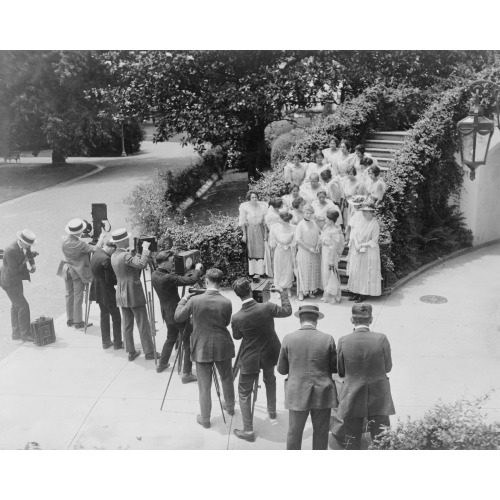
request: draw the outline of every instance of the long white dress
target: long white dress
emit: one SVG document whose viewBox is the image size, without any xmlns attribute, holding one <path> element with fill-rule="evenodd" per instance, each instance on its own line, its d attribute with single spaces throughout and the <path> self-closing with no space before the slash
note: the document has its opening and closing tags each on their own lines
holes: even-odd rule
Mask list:
<svg viewBox="0 0 500 500">
<path fill-rule="evenodd" d="M 297 287 L 297 292 L 305 294 L 313 293 L 320 288 L 321 277 L 320 272 L 320 261 L 321 263 L 320 253 L 312 253 L 298 245 L 296 261 L 297 265 L 297 276 L 298 280 Z M 296 228 L 296 241 L 300 240 L 308 247 L 317 248 L 320 243 L 320 232 L 316 222 L 303 219 L 298 224 Z"/>
<path fill-rule="evenodd" d="M 336 210 L 339 214 L 337 221 L 338 224 L 342 224 L 343 220 L 342 215 L 339 208 L 332 200 L 326 199 L 324 205 L 321 204 L 318 199 L 313 201 L 311 205 L 314 210 L 314 217 L 321 230 L 325 224 L 327 211 L 331 209 Z"/>
<path fill-rule="evenodd" d="M 342 179 L 343 181 L 342 185 L 343 197 L 344 201 L 342 204 L 342 212 L 345 226 L 349 225 L 349 220 L 353 213 L 353 208 L 349 201 L 351 198 L 359 193 L 360 184 L 357 177 L 353 183 L 347 175 Z"/>
<path fill-rule="evenodd" d="M 373 296 L 377 296 L 381 295 L 381 267 L 379 241 L 380 229 L 379 224 L 375 218 L 369 221 L 363 217 L 363 220 L 356 224 L 353 229 L 351 236 L 351 241 L 349 253 L 349 276 L 348 287 L 350 292 L 357 294 Z M 368 246 L 363 248 L 361 252 L 355 251 L 363 243 L 368 243 Z"/>
<path fill-rule="evenodd" d="M 310 182 L 310 176 L 313 174 L 317 174 L 321 180 L 321 172 L 325 171 L 326 170 L 330 170 L 331 172 L 331 165 L 328 163 L 323 163 L 320 165 L 316 163 L 312 162 L 310 163 L 309 163 L 304 181 L 304 183 L 309 182 Z"/>
<path fill-rule="evenodd" d="M 327 149 L 322 150 L 323 156 L 324 154 L 325 161 L 331 165 L 331 168 L 333 177 L 334 177 L 339 174 L 338 173 L 338 164 L 337 164 L 339 149 L 336 149 L 336 150 L 332 152 L 330 148 L 325 148 Z"/>
<path fill-rule="evenodd" d="M 264 264 L 265 272 L 270 279 L 274 276 L 273 265 L 273 252 L 270 246 L 268 241 L 265 241 L 265 253 Z M 274 225 L 281 222 L 282 220 L 279 215 L 274 209 L 273 207 L 269 207 L 268 211 L 264 218 L 265 223 L 268 229 L 268 235 Z"/>
<path fill-rule="evenodd" d="M 321 276 L 322 288 L 324 292 L 323 298 L 325 302 L 333 303 L 340 302 L 341 298 L 341 293 L 340 280 L 338 270 L 338 263 L 344 248 L 344 239 L 341 228 L 336 224 L 325 227 L 321 234 Z"/>
<path fill-rule="evenodd" d="M 300 186 L 304 180 L 307 171 L 308 165 L 307 163 L 301 163 L 298 167 L 292 163 L 287 163 L 284 168 L 284 174 L 285 182 L 288 183 L 296 184 Z"/>
<path fill-rule="evenodd" d="M 338 171 L 339 175 L 342 177 L 346 175 L 347 170 L 352 166 L 354 166 L 355 162 L 356 155 L 352 153 L 345 156 L 341 153 L 339 153 L 337 161 Z"/>
<path fill-rule="evenodd" d="M 292 203 L 294 200 L 295 199 L 292 194 L 282 195 L 283 204 L 283 208 L 285 208 L 289 211 L 291 211 L 293 210 Z M 300 195 L 299 193 L 298 198 Z"/>
<path fill-rule="evenodd" d="M 246 241 L 249 265 L 249 275 L 260 274 L 264 274 L 264 266 L 265 248 L 264 239 L 265 235 L 264 220 L 265 215 L 268 209 L 268 203 L 259 201 L 256 205 L 250 202 L 245 202 L 240 205 L 239 210 L 239 225 L 244 227 L 246 223 L 246 233 L 247 237 Z"/>
<path fill-rule="evenodd" d="M 274 284 L 284 289 L 288 289 L 292 287 L 294 273 L 296 246 L 295 235 L 296 227 L 282 221 L 281 223 L 274 224 L 271 229 L 269 239 L 269 245 L 274 251 Z"/>
</svg>

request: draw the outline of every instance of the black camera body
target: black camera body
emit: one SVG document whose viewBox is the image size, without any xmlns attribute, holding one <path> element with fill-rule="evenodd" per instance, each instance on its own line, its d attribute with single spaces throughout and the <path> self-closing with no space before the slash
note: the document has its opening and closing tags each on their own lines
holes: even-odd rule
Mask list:
<svg viewBox="0 0 500 500">
<path fill-rule="evenodd" d="M 272 291 L 277 291 L 274 286 L 270 279 L 260 279 L 258 283 L 252 282 L 251 285 L 252 293 L 252 297 L 256 302 L 260 303 L 264 303 L 270 300 L 270 296 Z M 198 295 L 205 293 L 206 289 L 204 288 L 198 288 L 194 286 L 188 287 L 188 293 Z"/>
<path fill-rule="evenodd" d="M 158 247 L 157 245 L 157 241 L 156 237 L 152 236 L 141 236 L 139 237 L 134 237 L 134 250 L 137 254 L 142 255 L 143 245 L 143 243 L 147 241 L 150 242 L 149 251 L 152 252 L 157 252 Z"/>
<path fill-rule="evenodd" d="M 174 261 L 175 269 L 175 273 L 178 275 L 185 275 L 194 270 L 196 265 L 201 262 L 201 255 L 199 250 L 190 250 L 181 252 L 175 255 Z"/>
</svg>

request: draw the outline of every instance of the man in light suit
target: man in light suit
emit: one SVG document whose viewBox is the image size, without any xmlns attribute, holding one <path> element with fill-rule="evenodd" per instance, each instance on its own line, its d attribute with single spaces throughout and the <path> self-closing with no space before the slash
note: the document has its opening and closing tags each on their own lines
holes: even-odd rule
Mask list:
<svg viewBox="0 0 500 500">
<path fill-rule="evenodd" d="M 111 265 L 111 255 L 116 251 L 116 244 L 111 241 L 107 241 L 103 248 L 96 251 L 92 256 L 90 261 L 92 276 L 89 299 L 96 302 L 99 306 L 100 310 L 100 323 L 103 349 L 107 349 L 112 346 L 117 350 L 123 348 L 121 329 L 121 315 L 116 303 L 116 293 L 115 286 L 117 282 L 116 277 Z M 110 316 L 113 323 L 113 342 L 111 341 L 110 322 Z"/>
<path fill-rule="evenodd" d="M 38 253 L 31 251 L 31 246 L 35 243 L 36 235 L 28 229 L 25 229 L 17 233 L 17 240 L 5 248 L 0 275 L 0 285 L 4 290 L 8 296 L 11 302 L 11 313 L 12 335 L 12 340 L 34 341 L 30 331 L 30 311 L 29 304 L 24 296 L 22 280 L 30 281 L 30 273 L 35 272 L 36 268 L 34 258 Z M 30 265 L 30 271 L 26 265 L 28 261 Z"/>
<path fill-rule="evenodd" d="M 294 450 L 301 449 L 303 432 L 309 413 L 311 416 L 313 431 L 313 450 L 325 450 L 328 446 L 328 437 L 331 409 L 337 407 L 337 394 L 332 374 L 337 372 L 337 357 L 335 343 L 333 337 L 316 329 L 318 319 L 325 317 L 317 307 L 312 305 L 303 305 L 294 315 L 300 318 L 301 326 L 299 330 L 285 336 L 283 340 L 277 367 L 279 373 L 288 377 L 285 383 L 285 406 L 289 411 L 289 426 L 287 438 L 287 450 Z"/>
<path fill-rule="evenodd" d="M 193 329 L 190 342 L 191 346 L 191 357 L 196 363 L 199 391 L 199 396 L 201 415 L 197 415 L 197 422 L 205 428 L 210 428 L 212 371 L 215 364 L 220 375 L 225 402 L 223 406 L 230 416 L 234 415 L 234 409 L 235 401 L 231 361 L 235 354 L 234 344 L 227 328 L 231 320 L 232 308 L 231 301 L 220 294 L 219 288 L 223 278 L 223 272 L 215 267 L 207 271 L 205 279 L 206 283 L 206 291 L 202 294 L 195 296 L 188 293 L 179 301 L 174 317 L 175 321 L 179 323 L 185 323 L 192 315 Z"/>
<path fill-rule="evenodd" d="M 64 257 L 60 264 L 57 274 L 65 279 L 66 291 L 66 300 L 67 326 L 73 326 L 77 329 L 81 329 L 85 328 L 82 307 L 83 303 L 85 286 L 91 282 L 92 278 L 92 274 L 90 266 L 90 254 L 102 247 L 106 233 L 102 232 L 96 245 L 89 244 L 81 240 L 80 237 L 86 227 L 84 220 L 76 218 L 69 221 L 65 228 L 65 232 L 69 235 L 63 239 L 62 250 Z M 92 326 L 90 323 L 86 326 Z"/>
<path fill-rule="evenodd" d="M 133 333 L 134 317 L 138 327 L 142 346 L 144 350 L 146 360 L 153 360 L 155 355 L 146 305 L 146 300 L 141 280 L 141 270 L 147 267 L 148 262 L 150 241 L 143 242 L 142 255 L 133 255 L 128 250 L 130 241 L 128 232 L 124 227 L 113 231 L 111 240 L 118 248 L 111 258 L 111 263 L 117 279 L 116 298 L 116 305 L 121 308 L 123 325 L 123 334 L 129 361 L 134 361 L 142 352 L 135 349 Z"/>
<path fill-rule="evenodd" d="M 233 336 L 236 340 L 243 339 L 239 350 L 239 383 L 238 387 L 240 406 L 244 426 L 243 430 L 235 429 L 234 432 L 237 437 L 252 442 L 256 439 L 253 430 L 252 405 L 251 397 L 253 386 L 259 376 L 260 369 L 263 369 L 263 379 L 266 387 L 267 405 L 268 413 L 271 419 L 276 419 L 276 379 L 274 371 L 278 358 L 281 345 L 276 333 L 274 325 L 274 318 L 282 318 L 291 316 L 292 310 L 287 293 L 280 288 L 276 288 L 280 294 L 282 307 L 271 302 L 258 303 L 253 299 L 250 282 L 245 278 L 240 278 L 234 282 L 233 289 L 238 297 L 242 300 L 242 309 L 234 315 L 231 321 Z"/>
<path fill-rule="evenodd" d="M 345 378 L 340 395 L 338 412 L 339 418 L 343 419 L 346 437 L 345 448 L 360 450 L 363 420 L 367 419 L 372 440 L 382 431 L 382 427 L 390 425 L 389 415 L 395 415 L 395 410 L 391 394 L 389 380 L 386 374 L 390 372 L 392 367 L 391 350 L 387 337 L 383 334 L 370 331 L 369 326 L 372 321 L 372 306 L 368 304 L 355 304 L 352 308 L 352 322 L 354 326 L 353 333 L 340 338 L 338 345 L 338 372 L 340 377 Z"/>
</svg>

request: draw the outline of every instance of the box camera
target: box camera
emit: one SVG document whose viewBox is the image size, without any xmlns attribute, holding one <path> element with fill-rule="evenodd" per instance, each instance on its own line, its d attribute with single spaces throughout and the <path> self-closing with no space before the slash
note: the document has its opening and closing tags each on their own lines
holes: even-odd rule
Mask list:
<svg viewBox="0 0 500 500">
<path fill-rule="evenodd" d="M 175 273 L 178 275 L 184 275 L 195 269 L 196 264 L 201 263 L 201 256 L 199 250 L 191 250 L 180 252 L 176 255 L 174 260 L 175 268 Z"/>
<path fill-rule="evenodd" d="M 271 280 L 267 279 L 261 279 L 257 282 L 252 281 L 251 286 L 252 292 L 252 296 L 255 301 L 259 303 L 264 303 L 270 300 L 270 296 L 272 289 L 272 284 Z"/>
<path fill-rule="evenodd" d="M 157 252 L 157 241 L 156 237 L 152 236 L 142 236 L 138 237 L 134 237 L 134 249 L 136 253 L 142 255 L 143 243 L 146 241 L 150 242 L 149 251 L 152 252 Z"/>
</svg>

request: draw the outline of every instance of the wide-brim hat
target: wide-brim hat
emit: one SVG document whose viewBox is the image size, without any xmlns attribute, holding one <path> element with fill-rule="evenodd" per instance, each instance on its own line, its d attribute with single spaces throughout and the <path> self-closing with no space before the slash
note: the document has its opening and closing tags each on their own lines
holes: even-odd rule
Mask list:
<svg viewBox="0 0 500 500">
<path fill-rule="evenodd" d="M 365 201 L 366 199 L 365 197 L 361 195 L 356 195 L 358 196 L 354 196 L 348 200 L 348 203 L 354 205 L 354 206 L 358 206 L 362 205 Z"/>
<path fill-rule="evenodd" d="M 127 239 L 129 236 L 128 232 L 126 228 L 119 228 L 111 233 L 111 240 L 113 243 L 117 243 Z"/>
<path fill-rule="evenodd" d="M 298 311 L 295 312 L 294 315 L 299 318 L 301 314 L 306 313 L 310 313 L 315 314 L 318 316 L 318 320 L 324 318 L 324 314 L 320 312 L 318 307 L 313 305 L 304 305 L 299 307 Z"/>
<path fill-rule="evenodd" d="M 85 228 L 86 228 L 86 224 L 83 220 L 79 218 L 77 218 L 70 220 L 67 224 L 64 231 L 68 234 L 72 235 L 82 233 Z"/>
<path fill-rule="evenodd" d="M 36 237 L 35 233 L 34 233 L 28 229 L 22 229 L 24 230 L 16 232 L 17 236 L 18 240 L 19 240 L 26 244 L 31 246 L 35 244 Z"/>
<path fill-rule="evenodd" d="M 374 204 L 372 203 L 366 203 L 368 204 L 364 204 L 358 209 L 361 211 L 367 211 L 374 212 L 376 209 Z"/>
</svg>

